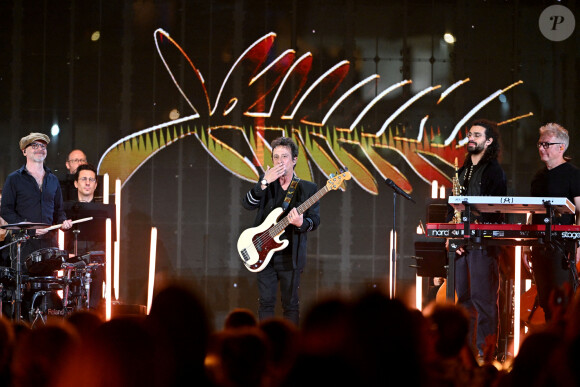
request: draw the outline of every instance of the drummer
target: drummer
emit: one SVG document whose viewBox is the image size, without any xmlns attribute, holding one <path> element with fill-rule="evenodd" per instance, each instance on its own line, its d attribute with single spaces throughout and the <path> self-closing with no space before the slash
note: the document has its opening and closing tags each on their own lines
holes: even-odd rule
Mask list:
<svg viewBox="0 0 580 387">
<path fill-rule="evenodd" d="M 6 236 L 7 230 L 0 228 L 0 246 L 3 245 L 4 240 Z M 0 227 L 8 224 L 4 219 L 0 217 Z M 2 192 L 0 189 L 0 201 L 1 203 Z"/>
<path fill-rule="evenodd" d="M 24 166 L 8 175 L 3 188 L 0 209 L 0 216 L 9 224 L 16 224 L 24 222 L 33 222 L 32 228 L 24 231 L 33 238 L 21 244 L 21 264 L 27 255 L 39 249 L 57 246 L 56 231 L 50 232 L 42 229 L 44 223 L 47 227 L 54 224 L 62 224 L 61 229 L 66 230 L 72 227 L 72 220 L 67 220 L 63 205 L 62 195 L 58 178 L 44 164 L 47 154 L 47 146 L 51 139 L 47 135 L 40 133 L 32 133 L 20 139 L 19 145 L 26 162 Z M 11 255 L 14 260 L 14 254 Z"/>
<path fill-rule="evenodd" d="M 1 251 L 0 249 L 0 266 L 9 266 L 9 255 L 7 250 L 6 249 L 2 249 Z M 1 228 L 0 229 L 0 247 L 1 249 L 4 245 L 4 241 L 6 237 L 6 234 L 8 230 Z M 0 227 L 8 224 L 4 219 L 0 217 Z M 0 190 L 0 203 L 1 201 L 1 188 Z"/>
</svg>

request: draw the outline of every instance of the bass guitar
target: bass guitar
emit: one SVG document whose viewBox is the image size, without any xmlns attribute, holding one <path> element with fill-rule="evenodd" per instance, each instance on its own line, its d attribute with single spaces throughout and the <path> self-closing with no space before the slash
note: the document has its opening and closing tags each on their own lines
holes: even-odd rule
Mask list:
<svg viewBox="0 0 580 387">
<path fill-rule="evenodd" d="M 247 229 L 241 233 L 237 243 L 237 248 L 239 255 L 247 269 L 252 272 L 258 272 L 262 270 L 266 267 L 274 253 L 287 247 L 289 240 L 279 240 L 286 227 L 290 224 L 288 216 L 278 221 L 278 217 L 285 211 L 280 207 L 273 210 L 260 225 Z M 298 214 L 302 214 L 328 192 L 332 190 L 337 190 L 345 180 L 349 180 L 351 176 L 350 172 L 346 171 L 342 173 L 331 177 L 323 188 L 309 198 L 297 208 Z"/>
</svg>

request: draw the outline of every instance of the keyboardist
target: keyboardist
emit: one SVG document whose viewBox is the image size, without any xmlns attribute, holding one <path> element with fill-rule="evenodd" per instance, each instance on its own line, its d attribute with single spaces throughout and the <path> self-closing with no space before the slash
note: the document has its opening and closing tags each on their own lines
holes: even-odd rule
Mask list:
<svg viewBox="0 0 580 387">
<path fill-rule="evenodd" d="M 482 357 L 486 355 L 493 357 L 497 352 L 497 338 L 499 322 L 499 308 L 498 304 L 499 290 L 499 266 L 498 262 L 499 248 L 495 246 L 487 246 L 482 248 L 461 248 L 457 249 L 455 265 L 455 286 L 458 303 L 467 308 L 471 315 L 471 334 L 475 329 L 475 322 L 477 322 L 475 351 L 477 356 Z M 458 178 L 462 188 L 462 195 L 477 196 L 505 196 L 507 192 L 507 186 L 505 174 L 498 161 L 500 149 L 499 137 L 496 123 L 486 120 L 477 120 L 472 123 L 468 134 L 467 155 L 463 165 L 458 171 Z M 503 214 L 482 214 L 479 222 L 494 223 L 500 222 Z M 453 217 L 453 209 L 449 206 L 448 222 Z"/>
<path fill-rule="evenodd" d="M 548 123 L 539 129 L 539 139 L 537 144 L 540 159 L 546 165 L 534 175 L 531 185 L 531 196 L 542 197 L 567 197 L 576 207 L 576 214 L 556 217 L 553 222 L 557 224 L 580 224 L 580 169 L 571 164 L 565 154 L 569 144 L 569 135 L 566 129 L 555 123 Z M 574 289 L 576 281 L 576 269 L 575 262 L 578 262 L 580 249 L 576 249 L 576 242 L 572 240 L 565 241 L 556 239 L 542 247 L 537 245 L 532 251 L 532 264 L 540 305 L 543 309 L 547 320 L 551 320 L 553 316 L 550 304 L 550 295 L 557 289 L 563 287 L 566 282 Z M 533 224 L 543 224 L 545 216 L 535 215 L 532 219 Z M 552 302 L 560 303 L 560 299 Z"/>
</svg>

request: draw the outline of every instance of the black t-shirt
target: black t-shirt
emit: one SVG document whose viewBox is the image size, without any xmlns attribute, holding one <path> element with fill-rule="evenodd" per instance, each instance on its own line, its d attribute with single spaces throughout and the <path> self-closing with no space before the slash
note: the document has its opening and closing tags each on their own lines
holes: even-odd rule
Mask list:
<svg viewBox="0 0 580 387">
<path fill-rule="evenodd" d="M 580 169 L 568 162 L 566 162 L 552 169 L 544 168 L 537 172 L 532 181 L 531 186 L 531 196 L 536 197 L 567 197 L 574 205 L 574 198 L 580 196 Z M 554 219 L 554 223 L 559 224 L 574 224 L 574 215 L 568 214 Z M 543 224 L 544 215 L 534 215 L 531 221 L 535 224 Z"/>
</svg>

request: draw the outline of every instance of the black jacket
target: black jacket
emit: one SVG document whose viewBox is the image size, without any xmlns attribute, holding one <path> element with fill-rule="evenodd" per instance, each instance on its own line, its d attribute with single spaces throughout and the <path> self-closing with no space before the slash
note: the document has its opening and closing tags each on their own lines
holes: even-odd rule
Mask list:
<svg viewBox="0 0 580 387">
<path fill-rule="evenodd" d="M 478 184 L 478 191 L 481 193 L 477 196 L 507 196 L 507 183 L 505 174 L 499 163 L 495 158 L 478 167 L 483 169 L 481 172 L 481 178 Z M 484 223 L 501 223 L 504 219 L 503 214 L 489 213 L 485 213 L 476 219 Z M 471 165 L 470 162 L 466 162 L 458 171 L 458 176 L 460 176 L 461 183 L 465 174 L 465 170 Z M 450 221 L 453 216 L 453 208 L 448 205 L 448 210 L 447 221 Z M 469 191 L 463 195 L 469 196 L 472 195 Z"/>
<path fill-rule="evenodd" d="M 319 207 L 319 203 L 317 202 L 304 212 L 303 217 L 304 221 L 302 227 L 298 228 L 293 225 L 287 227 L 282 235 L 281 239 L 288 239 L 290 243 L 288 247 L 278 253 L 284 255 L 291 256 L 294 269 L 303 269 L 306 263 L 307 243 L 307 233 L 316 229 L 320 225 Z M 284 201 L 285 194 L 278 180 L 270 184 L 266 189 L 262 190 L 259 181 L 262 179 L 262 175 L 254 186 L 242 199 L 242 203 L 243 207 L 249 210 L 258 210 L 254 223 L 254 227 L 260 225 L 266 218 L 274 208 L 281 207 L 280 197 Z M 317 192 L 317 187 L 315 183 L 303 180 L 300 180 L 293 196 L 287 210 L 282 214 L 280 218 L 286 216 L 289 210 L 300 205 Z"/>
</svg>

